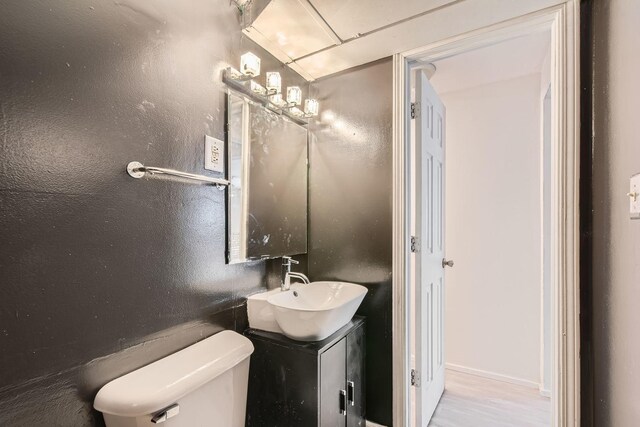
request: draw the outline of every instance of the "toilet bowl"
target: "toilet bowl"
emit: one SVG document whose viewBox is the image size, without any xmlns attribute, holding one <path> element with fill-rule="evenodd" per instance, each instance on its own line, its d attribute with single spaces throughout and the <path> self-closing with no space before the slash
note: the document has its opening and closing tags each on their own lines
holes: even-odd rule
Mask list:
<svg viewBox="0 0 640 427">
<path fill-rule="evenodd" d="M 234 331 L 223 331 L 193 345 L 112 381 L 101 388 L 94 401 L 94 408 L 103 413 L 107 427 L 136 427 L 161 425 L 165 427 L 243 427 L 245 423 L 246 404 L 250 356 L 254 349 L 250 340 Z"/>
</svg>

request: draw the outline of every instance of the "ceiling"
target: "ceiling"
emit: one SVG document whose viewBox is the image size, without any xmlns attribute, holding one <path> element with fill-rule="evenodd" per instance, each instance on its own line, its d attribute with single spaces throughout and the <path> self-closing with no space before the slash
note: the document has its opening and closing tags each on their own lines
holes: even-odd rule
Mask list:
<svg viewBox="0 0 640 427">
<path fill-rule="evenodd" d="M 341 39 L 346 40 L 357 37 L 417 15 L 452 2 L 451 0 L 335 0 L 310 0 L 310 2 Z"/>
<path fill-rule="evenodd" d="M 540 73 L 546 56 L 550 51 L 550 33 L 546 30 L 502 42 L 437 61 L 435 63 L 437 70 L 430 80 L 431 83 L 439 94 L 455 91 L 519 77 L 536 73 Z"/>
<path fill-rule="evenodd" d="M 472 33 L 476 30 L 560 4 L 566 0 L 232 0 L 243 4 L 244 33 L 300 75 L 310 81 L 402 52 L 408 52 L 457 35 Z"/>
<path fill-rule="evenodd" d="M 257 12 L 251 18 L 251 22 L 244 28 L 244 33 L 310 81 L 355 65 L 351 55 L 341 61 L 339 57 L 332 57 L 330 63 L 321 53 L 325 53 L 332 48 L 344 45 L 352 41 L 405 23 L 446 5 L 460 2 L 460 0 L 280 0 L 257 0 L 249 7 L 254 7 Z M 390 54 L 369 53 L 365 48 L 363 62 L 358 58 L 359 63 L 368 62 Z"/>
</svg>

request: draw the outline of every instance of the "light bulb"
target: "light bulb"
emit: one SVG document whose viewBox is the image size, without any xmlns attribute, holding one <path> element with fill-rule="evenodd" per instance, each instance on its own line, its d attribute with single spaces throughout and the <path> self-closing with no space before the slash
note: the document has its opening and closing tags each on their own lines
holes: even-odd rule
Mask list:
<svg viewBox="0 0 640 427">
<path fill-rule="evenodd" d="M 277 94 L 281 92 L 281 78 L 280 73 L 276 72 L 266 72 L 266 88 L 268 92 L 273 94 Z"/>
<path fill-rule="evenodd" d="M 292 87 L 287 87 L 287 102 L 291 105 L 293 106 L 301 104 L 302 99 L 302 95 L 301 90 L 299 87 L 295 86 L 290 86 Z"/>
<path fill-rule="evenodd" d="M 260 75 L 260 58 L 251 52 L 247 52 L 241 56 L 241 64 L 240 71 L 245 75 L 253 77 Z"/>
<path fill-rule="evenodd" d="M 306 99 L 304 105 L 304 111 L 306 115 L 311 116 L 317 116 L 319 111 L 319 102 L 315 99 Z"/>
</svg>

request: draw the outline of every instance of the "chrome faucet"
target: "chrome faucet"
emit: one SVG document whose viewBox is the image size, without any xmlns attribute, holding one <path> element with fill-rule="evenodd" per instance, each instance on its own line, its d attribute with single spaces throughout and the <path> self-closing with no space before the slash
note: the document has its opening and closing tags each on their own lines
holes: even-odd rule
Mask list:
<svg viewBox="0 0 640 427">
<path fill-rule="evenodd" d="M 282 268 L 281 273 L 281 290 L 286 291 L 290 289 L 291 278 L 295 278 L 301 280 L 304 284 L 309 284 L 310 282 L 306 275 L 296 272 L 291 271 L 292 264 L 299 264 L 299 262 L 295 260 L 288 256 L 283 256 Z"/>
</svg>

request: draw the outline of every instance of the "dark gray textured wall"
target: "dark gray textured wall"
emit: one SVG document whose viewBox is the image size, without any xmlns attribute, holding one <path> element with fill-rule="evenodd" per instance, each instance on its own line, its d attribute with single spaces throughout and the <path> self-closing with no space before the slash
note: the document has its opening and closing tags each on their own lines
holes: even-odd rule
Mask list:
<svg viewBox="0 0 640 427">
<path fill-rule="evenodd" d="M 392 254 L 392 63 L 389 58 L 332 76 L 313 83 L 312 89 L 321 103 L 321 115 L 311 128 L 309 189 L 309 273 L 312 280 L 337 280 L 364 284 L 369 291 L 358 313 L 367 317 L 366 378 L 367 419 L 388 426 L 392 425 L 392 290 L 391 286 Z"/>
<path fill-rule="evenodd" d="M 227 63 L 237 66 L 241 54 L 250 49 L 263 58 L 263 69 L 281 70 L 285 84 L 305 84 L 302 80 L 241 35 L 239 14 L 228 0 L 159 1 L 125 0 L 116 2 L 23 0 L 3 3 L 0 12 L 0 425 L 50 425 L 73 426 L 101 424 L 101 417 L 90 409 L 93 397 L 103 383 L 225 328 L 243 330 L 246 324 L 245 295 L 278 280 L 279 267 L 272 263 L 259 262 L 225 266 L 225 195 L 214 188 L 162 180 L 132 180 L 123 170 L 130 160 L 198 173 L 203 171 L 203 134 L 224 138 L 224 93 L 219 74 Z"/>
<path fill-rule="evenodd" d="M 627 196 L 630 175 L 640 172 L 640 140 L 638 136 L 638 117 L 640 113 L 640 32 L 638 28 L 640 21 L 640 3 L 636 0 L 611 0 L 607 1 L 593 1 L 593 121 L 593 253 L 589 260 L 593 274 L 593 315 L 592 320 L 593 342 L 593 426 L 636 427 L 640 421 L 640 336 L 637 329 L 640 322 L 640 220 L 629 220 L 629 200 Z"/>
</svg>

